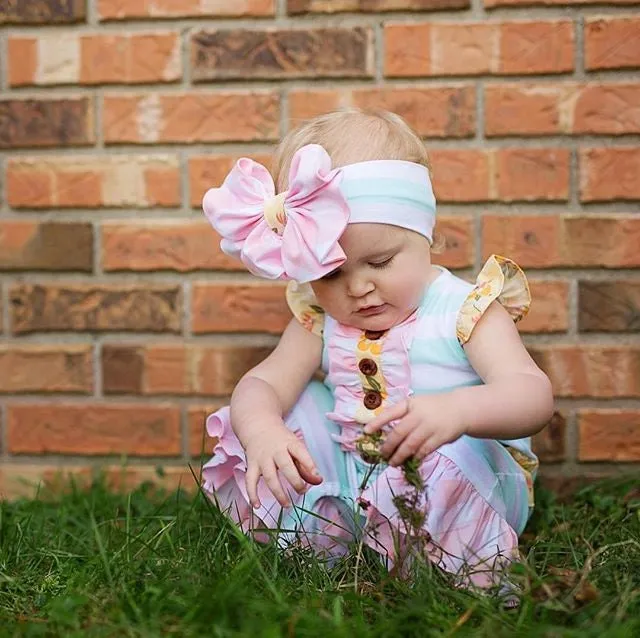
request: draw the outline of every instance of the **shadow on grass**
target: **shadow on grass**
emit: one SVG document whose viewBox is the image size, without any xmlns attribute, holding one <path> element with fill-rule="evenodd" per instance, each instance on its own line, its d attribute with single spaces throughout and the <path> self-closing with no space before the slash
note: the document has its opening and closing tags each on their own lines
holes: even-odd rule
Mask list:
<svg viewBox="0 0 640 638">
<path fill-rule="evenodd" d="M 70 483 L 65 494 L 41 492 L 36 499 L 0 503 L 0 635 L 33 636 L 359 636 L 587 636 L 628 637 L 640 635 L 640 476 L 597 483 L 578 492 L 569 503 L 559 503 L 551 493 L 539 489 L 538 507 L 522 539 L 521 548 L 526 560 L 513 576 L 524 592 L 519 609 L 504 611 L 494 600 L 451 589 L 441 574 L 427 564 L 418 566 L 412 583 L 392 578 L 372 553 L 352 552 L 330 569 L 306 550 L 297 549 L 286 556 L 272 546 L 260 546 L 246 539 L 200 493 L 164 492 L 148 483 L 129 493 L 113 493 L 100 478 L 87 489 Z"/>
</svg>

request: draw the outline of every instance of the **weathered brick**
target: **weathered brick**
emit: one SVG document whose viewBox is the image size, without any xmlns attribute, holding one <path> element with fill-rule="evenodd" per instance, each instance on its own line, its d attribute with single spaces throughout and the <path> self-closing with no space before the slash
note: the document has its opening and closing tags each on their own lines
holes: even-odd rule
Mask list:
<svg viewBox="0 0 640 638">
<path fill-rule="evenodd" d="M 566 446 L 565 441 L 567 425 L 565 416 L 559 412 L 554 412 L 553 417 L 543 430 L 533 437 L 532 442 L 534 451 L 542 463 L 557 463 L 565 460 L 566 456 Z"/>
<path fill-rule="evenodd" d="M 86 16 L 85 5 L 87 0 L 21 0 L 5 1 L 0 4 L 0 24 L 44 25 L 53 24 L 64 24 L 80 22 L 84 21 Z"/>
<path fill-rule="evenodd" d="M 90 394 L 93 389 L 92 354 L 91 346 L 79 345 L 58 345 L 54 346 L 36 345 L 24 345 L 20 346 L 0 344 L 0 393 L 56 393 L 60 392 Z"/>
<path fill-rule="evenodd" d="M 474 87 L 466 85 L 439 86 L 416 88 L 387 87 L 383 89 L 362 89 L 353 91 L 353 105 L 364 108 L 381 108 L 400 114 L 422 137 L 472 137 L 475 133 L 475 120 L 476 100 Z"/>
<path fill-rule="evenodd" d="M 91 223 L 71 223 L 20 221 L 0 221 L 0 271 L 44 270 L 49 271 L 78 271 L 91 272 L 93 267 L 93 233 Z"/>
<path fill-rule="evenodd" d="M 578 324 L 579 330 L 584 332 L 595 331 L 616 332 L 621 331 L 640 332 L 640 282 L 635 280 L 597 281 L 580 280 L 578 284 L 579 297 L 578 302 Z"/>
<path fill-rule="evenodd" d="M 244 265 L 238 260 L 225 255 L 220 248 L 220 237 L 207 222 L 183 222 L 156 221 L 143 224 L 130 224 L 108 223 L 102 226 L 102 266 L 105 271 L 144 271 L 167 270 L 186 272 L 197 270 L 245 270 Z"/>
<path fill-rule="evenodd" d="M 572 5 L 597 5 L 604 4 L 602 0 L 484 0 L 484 6 L 489 9 L 496 7 L 511 6 L 516 7 L 520 7 Z M 606 0 L 606 5 L 618 5 L 637 4 L 639 0 Z"/>
<path fill-rule="evenodd" d="M 6 197 L 9 205 L 15 208 L 91 208 L 106 207 L 125 208 L 172 207 L 180 204 L 180 171 L 177 157 L 170 155 L 110 155 L 106 156 L 58 156 L 24 157 L 12 159 L 8 162 L 6 180 Z"/>
<path fill-rule="evenodd" d="M 284 294 L 284 287 L 279 283 L 203 283 L 195 284 L 192 291 L 192 328 L 194 333 L 243 332 L 262 332 L 278 334 L 282 332 L 291 318 Z"/>
<path fill-rule="evenodd" d="M 635 215 L 575 215 L 554 216 L 488 215 L 483 218 L 483 255 L 488 256 L 494 252 L 508 254 L 522 266 L 541 268 L 560 267 L 587 267 L 591 266 L 613 268 L 640 267 L 640 253 L 637 248 L 640 241 L 640 219 Z"/>
<path fill-rule="evenodd" d="M 483 150 L 459 150 L 435 149 L 429 152 L 431 161 L 435 194 L 439 202 L 462 202 L 485 201 L 490 199 L 490 154 Z"/>
<path fill-rule="evenodd" d="M 231 2 L 224 0 L 170 0 L 97 0 L 99 17 L 103 21 L 148 18 L 154 19 L 189 17 L 195 18 L 206 17 L 265 17 L 274 15 L 275 0 L 235 0 Z"/>
<path fill-rule="evenodd" d="M 205 156 L 194 156 L 190 158 L 188 163 L 190 190 L 190 202 L 192 207 L 201 208 L 204 195 L 209 188 L 220 186 L 235 163 L 242 155 L 207 155 Z M 246 155 L 270 169 L 271 156 L 263 153 L 251 153 Z"/>
<path fill-rule="evenodd" d="M 485 132 L 487 136 L 559 134 L 565 132 L 560 109 L 566 101 L 566 97 L 571 89 L 565 85 L 551 84 L 543 85 L 500 84 L 485 86 Z"/>
<path fill-rule="evenodd" d="M 8 405 L 7 410 L 7 448 L 10 454 L 63 454 L 88 456 L 99 455 L 160 456 L 166 457 L 179 455 L 181 451 L 180 408 L 167 405 L 59 404 L 39 405 Z"/>
<path fill-rule="evenodd" d="M 192 78 L 196 81 L 206 81 L 222 79 L 329 77 L 365 77 L 373 75 L 373 34 L 369 28 L 356 27 L 352 28 L 286 29 L 257 30 L 239 29 L 195 32 L 192 36 L 191 45 Z"/>
<path fill-rule="evenodd" d="M 527 84 L 492 84 L 485 88 L 485 131 L 488 136 L 524 135 L 528 136 L 574 134 L 631 134 L 640 132 L 640 109 L 635 107 L 640 101 L 640 87 L 626 83 L 593 84 L 559 83 Z"/>
<path fill-rule="evenodd" d="M 521 333 L 545 333 L 566 332 L 569 326 L 568 306 L 569 282 L 563 281 L 529 280 L 532 302 L 531 309 L 527 316 L 517 325 Z"/>
<path fill-rule="evenodd" d="M 568 20 L 551 21 L 486 22 L 468 23 L 402 23 L 385 25 L 385 54 L 384 69 L 386 75 L 399 77 L 494 74 L 499 75 L 549 73 L 563 73 L 573 70 L 573 23 Z"/>
<path fill-rule="evenodd" d="M 550 378 L 556 396 L 575 398 L 581 397 L 608 398 L 640 397 L 640 347 L 631 345 L 627 346 L 616 346 L 565 345 L 561 346 L 538 346 L 528 349 L 534 359 Z"/>
<path fill-rule="evenodd" d="M 116 344 L 104 346 L 102 354 L 102 370 L 104 389 L 106 394 L 179 395 L 228 396 L 242 376 L 266 357 L 273 348 L 265 346 L 245 346 L 225 345 L 206 347 L 193 345 L 171 344 L 159 344 L 131 345 Z"/>
<path fill-rule="evenodd" d="M 124 466 L 120 465 L 95 467 L 91 465 L 66 465 L 39 463 L 32 464 L 4 462 L 0 468 L 0 497 L 4 499 L 27 498 L 42 498 L 43 491 L 56 495 L 68 492 L 71 489 L 90 489 L 93 481 L 98 478 L 103 481 L 110 490 L 128 492 L 143 483 L 150 483 L 157 487 L 171 491 L 181 488 L 187 490 L 196 490 L 197 486 L 189 469 L 182 464 L 174 466 L 163 463 L 161 473 L 156 466 L 137 465 Z"/>
<path fill-rule="evenodd" d="M 497 198 L 503 201 L 560 201 L 567 200 L 569 196 L 570 151 L 566 149 L 554 148 L 545 149 L 531 148 L 503 148 L 495 151 L 496 189 Z"/>
<path fill-rule="evenodd" d="M 500 28 L 500 73 L 508 75 L 545 74 L 556 74 L 574 71 L 574 25 L 573 20 L 551 20 L 549 21 L 518 21 L 503 23 Z"/>
<path fill-rule="evenodd" d="M 592 147 L 579 149 L 580 181 L 580 197 L 582 202 L 628 200 L 640 200 L 640 181 L 638 177 L 640 173 L 640 148 L 635 147 L 619 148 Z"/>
<path fill-rule="evenodd" d="M 611 135 L 634 134 L 640 133 L 640 90 L 639 84 L 619 83 L 599 83 L 585 86 L 580 90 L 577 98 L 573 115 L 573 132 L 580 134 L 602 134 Z"/>
<path fill-rule="evenodd" d="M 470 7 L 470 0 L 287 0 L 287 12 L 291 15 L 309 13 L 369 12 L 414 11 L 430 11 L 462 9 Z"/>
<path fill-rule="evenodd" d="M 624 409 L 585 409 L 578 412 L 579 442 L 578 457 L 580 461 L 614 461 L 621 462 L 640 461 L 640 410 Z"/>
<path fill-rule="evenodd" d="M 439 264 L 448 268 L 463 268 L 473 266 L 475 259 L 474 224 L 473 216 L 440 216 L 437 222 L 436 232 L 443 236 L 446 242 L 445 250 L 442 254 L 434 255 L 435 260 Z"/>
<path fill-rule="evenodd" d="M 106 143 L 129 143 L 144 144 L 181 142 L 186 143 L 224 142 L 233 141 L 275 141 L 279 135 L 279 96 L 272 92 L 240 92 L 210 93 L 198 92 L 162 94 L 106 95 L 103 104 L 103 136 Z"/>
<path fill-rule="evenodd" d="M 71 284 L 67 285 L 41 284 L 17 284 L 10 288 L 12 331 L 17 334 L 44 331 L 106 331 L 179 332 L 181 325 L 181 299 L 180 290 L 178 286 L 141 285 Z"/>
<path fill-rule="evenodd" d="M 0 99 L 0 148 L 42 147 L 57 146 L 81 146 L 93 144 L 95 140 L 93 120 L 94 116 L 92 104 L 86 96 L 77 98 L 29 99 Z"/>
<path fill-rule="evenodd" d="M 586 17 L 584 27 L 585 49 L 585 66 L 588 70 L 640 68 L 640 17 L 636 16 L 616 16 Z"/>
<path fill-rule="evenodd" d="M 179 33 L 157 32 L 105 35 L 106 34 L 52 33 L 36 36 L 15 36 L 8 39 L 8 73 L 10 86 L 38 85 L 83 84 L 89 85 L 112 84 L 162 83 L 178 81 L 182 74 Z"/>
</svg>

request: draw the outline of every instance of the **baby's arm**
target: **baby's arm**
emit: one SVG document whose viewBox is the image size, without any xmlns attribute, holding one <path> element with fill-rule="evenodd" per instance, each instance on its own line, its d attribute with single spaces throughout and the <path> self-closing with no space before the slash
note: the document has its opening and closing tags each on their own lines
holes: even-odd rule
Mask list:
<svg viewBox="0 0 640 638">
<path fill-rule="evenodd" d="M 466 433 L 476 438 L 511 439 L 527 437 L 541 430 L 551 418 L 553 411 L 553 395 L 550 381 L 530 357 L 523 344 L 513 321 L 505 309 L 495 301 L 489 307 L 474 329 L 470 339 L 464 346 L 469 361 L 486 385 L 459 388 L 453 392 L 457 396 Z"/>
<path fill-rule="evenodd" d="M 277 475 L 277 471 L 281 471 L 297 492 L 305 491 L 305 482 L 317 484 L 322 481 L 304 444 L 284 425 L 283 418 L 291 409 L 321 363 L 322 339 L 306 330 L 297 320 L 291 320 L 274 351 L 263 361 L 244 375 L 234 390 L 231 401 L 231 425 L 247 454 L 247 487 L 249 498 L 254 506 L 258 505 L 257 486 L 259 478 L 263 476 L 269 488 L 283 506 L 290 505 Z"/>
</svg>

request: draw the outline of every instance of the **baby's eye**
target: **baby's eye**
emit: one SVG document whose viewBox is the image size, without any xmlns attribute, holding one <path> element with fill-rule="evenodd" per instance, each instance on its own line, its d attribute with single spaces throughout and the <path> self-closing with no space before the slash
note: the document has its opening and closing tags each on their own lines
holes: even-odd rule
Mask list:
<svg viewBox="0 0 640 638">
<path fill-rule="evenodd" d="M 390 257 L 384 260 L 377 262 L 369 262 L 369 265 L 374 268 L 383 268 L 389 265 L 393 259 L 393 256 Z"/>
</svg>

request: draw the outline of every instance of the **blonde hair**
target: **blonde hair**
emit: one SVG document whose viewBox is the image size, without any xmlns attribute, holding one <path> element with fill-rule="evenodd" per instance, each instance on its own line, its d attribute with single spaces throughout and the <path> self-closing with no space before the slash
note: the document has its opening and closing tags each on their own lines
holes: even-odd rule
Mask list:
<svg viewBox="0 0 640 638">
<path fill-rule="evenodd" d="M 319 144 L 325 149 L 331 158 L 333 167 L 339 167 L 358 162 L 383 159 L 388 160 L 404 160 L 424 165 L 431 171 L 429 157 L 423 142 L 417 133 L 399 115 L 383 110 L 368 110 L 350 107 L 331 112 L 314 118 L 304 123 L 286 135 L 275 150 L 273 162 L 273 176 L 278 192 L 286 190 L 290 163 L 295 152 L 307 144 Z M 444 247 L 444 238 L 435 232 L 431 251 L 440 252 Z"/>
</svg>

